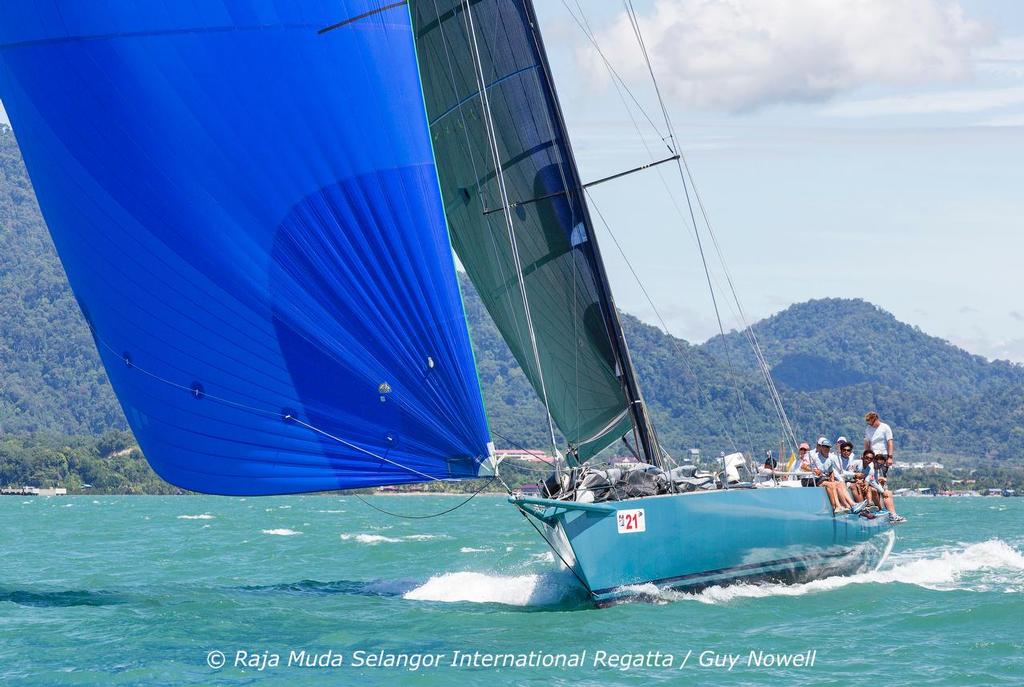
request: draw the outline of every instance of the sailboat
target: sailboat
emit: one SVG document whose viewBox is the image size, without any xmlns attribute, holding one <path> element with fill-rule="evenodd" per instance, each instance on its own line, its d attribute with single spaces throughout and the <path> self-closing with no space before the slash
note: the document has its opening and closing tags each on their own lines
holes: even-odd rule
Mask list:
<svg viewBox="0 0 1024 687">
<path fill-rule="evenodd" d="M 479 387 L 452 248 L 548 413 L 550 435 L 565 463 L 542 497 L 511 493 L 508 500 L 533 524 L 597 604 L 613 603 L 642 585 L 684 589 L 744 580 L 800 580 L 870 568 L 893 541 L 887 519 L 836 514 L 821 488 L 748 488 L 722 476 L 715 488 L 683 492 L 670 477 L 658 494 L 585 497 L 575 478 L 613 443 L 629 445 L 645 473 L 669 474 L 619 320 L 531 0 L 340 0 L 276 3 L 235 0 L 141 5 L 125 0 L 86 5 L 68 0 L 33 0 L 0 6 L 0 90 L 56 248 L 127 420 L 152 468 L 168 482 L 193 491 L 227 495 L 287 494 L 473 478 L 500 473 Z"/>
</svg>

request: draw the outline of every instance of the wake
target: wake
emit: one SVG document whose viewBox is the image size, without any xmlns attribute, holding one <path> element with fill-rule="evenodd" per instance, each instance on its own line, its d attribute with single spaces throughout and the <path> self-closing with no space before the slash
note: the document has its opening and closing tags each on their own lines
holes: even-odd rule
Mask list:
<svg viewBox="0 0 1024 687">
<path fill-rule="evenodd" d="M 650 594 L 665 601 L 688 600 L 711 604 L 721 604 L 740 599 L 751 599 L 771 597 L 795 597 L 834 590 L 854 585 L 871 584 L 909 584 L 936 591 L 1024 591 L 1024 556 L 999 538 L 983 542 L 955 547 L 932 548 L 895 554 L 890 560 L 892 566 L 871 572 L 826 578 L 800 584 L 740 584 L 725 586 L 713 586 L 694 593 L 686 593 L 636 587 L 638 594 Z"/>
<path fill-rule="evenodd" d="M 452 572 L 432 577 L 425 583 L 403 595 L 404 599 L 422 601 L 491 603 L 520 607 L 539 606 L 543 607 L 585 603 L 586 593 L 568 570 L 561 570 L 528 575 L 508 576 L 474 572 Z"/>
<path fill-rule="evenodd" d="M 904 552 L 890 557 L 888 567 L 872 572 L 826 578 L 800 584 L 740 584 L 710 587 L 691 593 L 659 589 L 653 585 L 638 585 L 625 588 L 639 600 L 658 603 L 693 601 L 708 604 L 726 604 L 737 600 L 776 597 L 795 597 L 831 591 L 853 585 L 874 584 L 909 584 L 932 590 L 947 590 L 1024 592 L 1024 555 L 999 538 L 984 542 Z M 524 575 L 504 575 L 475 572 L 451 572 L 437 575 L 401 595 L 408 600 L 446 602 L 492 603 L 518 607 L 586 606 L 587 594 L 567 569 Z"/>
</svg>

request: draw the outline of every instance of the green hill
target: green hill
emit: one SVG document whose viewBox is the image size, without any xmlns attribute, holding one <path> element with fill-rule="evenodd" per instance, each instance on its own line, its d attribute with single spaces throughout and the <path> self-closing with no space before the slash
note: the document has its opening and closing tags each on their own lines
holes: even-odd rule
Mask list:
<svg viewBox="0 0 1024 687">
<path fill-rule="evenodd" d="M 38 208 L 35 197 L 10 128 L 0 124 L 0 433 L 100 434 L 109 429 L 127 429 L 126 421 L 110 388 L 90 334 L 71 291 Z"/>
<path fill-rule="evenodd" d="M 1021 441 L 1024 436 L 1024 367 L 1004 361 L 990 362 L 899 321 L 881 308 L 861 300 L 823 299 L 797 304 L 755 325 L 765 357 L 797 425 L 810 436 L 820 430 L 831 436 L 848 428 L 860 428 L 864 409 L 875 408 L 901 433 L 901 445 L 915 450 L 947 452 L 985 458 L 1012 458 L 1022 456 Z M 703 347 L 721 359 L 728 352 L 734 363 L 752 375 L 756 369 L 753 353 L 742 335 L 735 332 L 709 340 Z"/>
<path fill-rule="evenodd" d="M 809 439 L 819 434 L 861 436 L 863 412 L 874 407 L 894 426 L 901 450 L 1004 461 L 1020 457 L 1024 428 L 1024 366 L 987 361 L 902 323 L 880 308 L 860 300 L 822 299 L 796 305 L 754 325 L 800 438 Z M 79 466 L 104 460 L 104 432 L 127 429 L 43 223 L 11 131 L 0 126 L 0 435 L 0 483 L 14 477 L 4 466 L 4 454 L 23 456 L 35 445 L 52 453 L 70 445 L 83 457 L 70 462 Z M 721 450 L 759 450 L 778 446 L 780 435 L 774 412 L 743 336 L 734 332 L 696 347 L 624 314 L 625 330 L 662 443 L 675 455 L 694 445 L 714 454 Z M 543 409 L 466 279 L 462 281 L 484 397 L 496 443 L 543 448 L 548 444 Z M 144 479 L 124 466 L 97 478 L 115 485 Z M 17 475 L 37 474 L 27 464 Z M 63 439 L 70 434 L 85 437 L 71 442 Z"/>
</svg>

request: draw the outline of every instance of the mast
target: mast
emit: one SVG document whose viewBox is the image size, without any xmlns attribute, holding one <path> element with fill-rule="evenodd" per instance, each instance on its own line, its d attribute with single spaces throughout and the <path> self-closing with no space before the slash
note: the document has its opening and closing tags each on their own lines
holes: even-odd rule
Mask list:
<svg viewBox="0 0 1024 687">
<path fill-rule="evenodd" d="M 530 24 L 531 33 L 535 41 L 543 73 L 551 93 L 556 122 L 565 135 L 564 145 L 568 159 L 568 169 L 575 191 L 579 196 L 583 214 L 583 226 L 595 257 L 595 271 L 598 278 L 598 292 L 606 325 L 610 335 L 613 351 L 621 373 L 620 378 L 639 441 L 642 456 L 648 464 L 662 465 L 661 451 L 640 389 L 635 370 L 612 293 L 605 265 L 601 254 L 589 208 L 562 110 L 532 0 L 523 0 Z"/>
</svg>

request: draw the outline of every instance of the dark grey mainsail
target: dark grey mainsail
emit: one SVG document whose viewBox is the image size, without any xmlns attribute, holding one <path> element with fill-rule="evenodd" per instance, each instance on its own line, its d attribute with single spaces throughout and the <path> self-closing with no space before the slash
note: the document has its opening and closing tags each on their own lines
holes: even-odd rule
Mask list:
<svg viewBox="0 0 1024 687">
<path fill-rule="evenodd" d="M 657 463 L 659 454 L 635 378 L 598 249 L 530 0 L 414 0 L 410 2 L 424 94 L 445 208 L 454 247 L 494 321 L 570 446 L 570 460 L 585 460 L 633 430 L 646 460 Z"/>
</svg>

